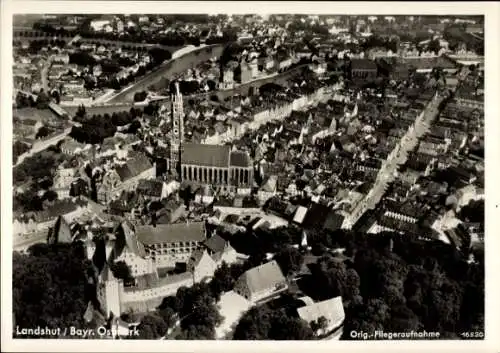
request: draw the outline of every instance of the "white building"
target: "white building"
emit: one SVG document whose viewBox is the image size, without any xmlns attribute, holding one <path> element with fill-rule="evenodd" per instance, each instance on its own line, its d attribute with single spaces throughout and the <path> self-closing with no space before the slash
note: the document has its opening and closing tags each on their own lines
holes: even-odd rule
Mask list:
<svg viewBox="0 0 500 353">
<path fill-rule="evenodd" d="M 110 25 L 110 20 L 97 19 L 99 20 L 95 20 L 91 21 L 90 26 L 94 31 L 98 32 L 103 30 L 105 26 Z"/>
<path fill-rule="evenodd" d="M 273 261 L 258 266 L 246 271 L 237 281 L 235 285 L 234 291 L 253 303 L 272 297 L 274 295 L 287 290 L 288 286 L 285 278 L 277 262 L 273 260 Z"/>
<path fill-rule="evenodd" d="M 300 318 L 309 323 L 316 322 L 326 319 L 325 326 L 322 330 L 319 330 L 314 333 L 322 335 L 332 333 L 334 332 L 342 326 L 345 318 L 345 314 L 341 296 L 304 306 L 297 309 Z"/>
</svg>

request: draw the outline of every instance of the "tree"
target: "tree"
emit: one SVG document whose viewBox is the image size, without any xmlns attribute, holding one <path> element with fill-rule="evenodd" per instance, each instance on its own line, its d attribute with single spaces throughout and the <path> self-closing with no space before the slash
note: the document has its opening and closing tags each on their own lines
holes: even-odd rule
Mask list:
<svg viewBox="0 0 500 353">
<path fill-rule="evenodd" d="M 147 92 L 143 91 L 142 91 L 134 94 L 134 102 L 140 102 L 144 101 L 147 97 Z"/>
<path fill-rule="evenodd" d="M 287 247 L 281 251 L 277 254 L 275 258 L 279 265 L 285 275 L 288 275 L 293 273 L 299 271 L 302 265 L 304 258 L 300 251 L 298 249 L 291 247 Z"/>
<path fill-rule="evenodd" d="M 181 307 L 181 303 L 180 302 L 176 296 L 167 296 L 169 297 L 165 297 L 159 307 L 159 309 L 160 311 L 165 309 L 167 308 L 171 308 L 174 312 L 178 312 L 179 311 Z"/>
<path fill-rule="evenodd" d="M 168 51 L 160 48 L 152 48 L 149 52 L 150 57 L 151 56 L 153 62 L 156 65 L 160 64 L 167 60 L 171 59 L 172 54 Z"/>
<path fill-rule="evenodd" d="M 159 315 L 155 314 L 149 314 L 144 316 L 141 321 L 137 328 L 138 328 L 139 334 L 138 339 L 157 339 L 163 337 L 167 333 L 168 327 L 164 320 Z"/>
<path fill-rule="evenodd" d="M 212 280 L 210 284 L 213 293 L 214 293 L 218 296 L 223 293 L 232 290 L 234 286 L 236 279 L 240 276 L 236 277 L 234 276 L 229 265 L 225 261 L 215 272 Z"/>
<path fill-rule="evenodd" d="M 207 83 L 208 86 L 210 91 L 212 91 L 216 90 L 217 86 L 216 82 L 212 80 L 208 80 Z"/>
<path fill-rule="evenodd" d="M 346 312 L 346 318 L 344 324 L 344 333 L 343 338 L 348 340 L 353 339 L 350 335 L 351 331 L 364 332 L 374 332 L 378 330 L 383 330 L 389 317 L 389 308 L 383 300 L 379 299 L 371 299 L 366 302 L 350 306 Z"/>
<path fill-rule="evenodd" d="M 476 223 L 480 223 L 484 222 L 485 217 L 485 213 L 484 206 L 485 205 L 484 200 L 471 200 L 468 204 L 463 207 L 462 208 L 459 213 L 459 218 L 463 220 Z"/>
<path fill-rule="evenodd" d="M 163 309 L 160 309 L 158 313 L 163 320 L 167 326 L 169 328 L 173 327 L 175 324 L 177 320 L 177 315 L 173 308 L 167 306 Z"/>
<path fill-rule="evenodd" d="M 127 131 L 127 133 L 131 134 L 135 134 L 142 126 L 138 119 L 134 120 L 133 120 L 129 127 Z"/>
<path fill-rule="evenodd" d="M 56 90 L 54 90 L 51 95 L 55 100 L 55 101 L 58 105 L 60 102 L 60 95 L 58 91 Z"/>
<path fill-rule="evenodd" d="M 80 105 L 77 110 L 76 115 L 75 113 L 76 117 L 78 117 L 82 118 L 86 115 L 86 111 L 85 107 L 86 106 Z"/>
<path fill-rule="evenodd" d="M 428 45 L 428 50 L 433 52 L 437 54 L 440 50 L 441 49 L 440 42 L 438 39 L 434 39 L 430 41 Z"/>
<path fill-rule="evenodd" d="M 310 325 L 310 326 L 314 333 L 316 333 L 319 331 L 324 333 L 324 332 L 328 326 L 328 321 L 324 316 L 320 316 L 317 320 L 311 322 Z"/>
<path fill-rule="evenodd" d="M 260 305 L 262 306 L 252 308 L 242 316 L 235 329 L 233 339 L 238 340 L 260 340 L 264 339 L 279 340 L 304 340 L 313 338 L 313 332 L 308 323 L 298 318 L 289 316 L 285 309 L 271 310 L 268 305 Z"/>
<path fill-rule="evenodd" d="M 42 126 L 37 132 L 35 138 L 43 138 L 48 136 L 50 132 L 50 129 L 48 127 L 44 126 Z"/>
<path fill-rule="evenodd" d="M 30 150 L 30 146 L 27 144 L 19 141 L 15 141 L 13 145 L 13 159 L 14 163 L 16 163 L 19 156 Z"/>
<path fill-rule="evenodd" d="M 28 189 L 28 190 L 22 193 L 18 193 L 14 195 L 13 202 L 13 208 L 14 210 L 22 212 L 39 211 L 43 210 L 43 200 L 38 196 L 37 191 L 32 189 Z"/>
<path fill-rule="evenodd" d="M 118 279 L 120 279 L 126 282 L 127 282 L 133 279 L 129 266 L 123 261 L 118 261 L 113 263 L 110 267 L 111 270 L 114 276 Z"/>
<path fill-rule="evenodd" d="M 198 331 L 200 331 L 199 339 L 215 339 L 215 327 L 222 323 L 223 318 L 218 311 L 216 305 L 212 303 L 207 305 L 202 305 L 196 306 L 196 308 L 181 321 L 181 329 L 191 332 L 191 336 Z M 205 328 L 201 331 L 200 328 Z"/>
<path fill-rule="evenodd" d="M 31 96 L 28 97 L 28 96 L 19 91 L 16 95 L 16 100 L 15 98 L 16 106 L 17 108 L 21 108 L 30 107 L 34 106 L 34 102 Z"/>
<path fill-rule="evenodd" d="M 43 200 L 53 201 L 57 200 L 58 196 L 57 192 L 56 192 L 52 190 L 48 190 L 44 193 L 43 198 Z"/>
<path fill-rule="evenodd" d="M 38 95 L 36 101 L 36 105 L 37 109 L 48 109 L 48 104 L 50 103 L 50 99 L 48 95 L 42 90 Z"/>
<path fill-rule="evenodd" d="M 31 156 L 23 160 L 23 163 L 15 167 L 13 177 L 15 183 L 21 183 L 27 181 L 28 177 L 36 181 L 46 178 L 52 179 L 55 167 L 61 162 L 63 157 L 48 151 L 42 151 Z"/>
</svg>

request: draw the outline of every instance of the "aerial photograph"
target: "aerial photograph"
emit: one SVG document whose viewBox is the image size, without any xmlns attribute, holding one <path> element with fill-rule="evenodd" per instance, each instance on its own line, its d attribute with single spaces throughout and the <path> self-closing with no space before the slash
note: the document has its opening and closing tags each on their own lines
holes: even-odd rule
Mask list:
<svg viewBox="0 0 500 353">
<path fill-rule="evenodd" d="M 12 309 L 12 339 L 202 340 L 485 340 L 485 267 L 484 244 L 485 219 L 484 16 L 454 15 L 220 14 L 17 14 L 13 16 L 12 59 Z"/>
</svg>

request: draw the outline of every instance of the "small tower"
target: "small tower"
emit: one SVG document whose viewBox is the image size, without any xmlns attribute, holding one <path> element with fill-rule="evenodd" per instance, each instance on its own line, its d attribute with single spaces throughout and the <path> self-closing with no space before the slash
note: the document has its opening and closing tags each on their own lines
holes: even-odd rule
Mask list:
<svg viewBox="0 0 500 353">
<path fill-rule="evenodd" d="M 172 171 L 180 171 L 181 153 L 182 149 L 182 145 L 184 141 L 184 122 L 183 99 L 182 95 L 180 92 L 178 81 L 175 84 L 175 93 L 176 94 L 172 95 L 171 118 L 172 130 L 171 128 L 170 150 L 170 154 L 169 169 Z"/>
</svg>

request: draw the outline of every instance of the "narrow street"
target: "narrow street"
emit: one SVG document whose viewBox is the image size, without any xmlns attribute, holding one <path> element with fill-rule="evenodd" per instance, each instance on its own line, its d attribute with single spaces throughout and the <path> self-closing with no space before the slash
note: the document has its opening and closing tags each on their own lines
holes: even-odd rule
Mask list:
<svg viewBox="0 0 500 353">
<path fill-rule="evenodd" d="M 49 56 L 47 60 L 43 65 L 43 66 L 41 70 L 41 77 L 42 87 L 44 91 L 48 94 L 49 90 L 49 86 L 48 75 L 53 60 L 53 56 Z"/>
<path fill-rule="evenodd" d="M 68 136 L 71 131 L 71 126 L 61 133 L 46 140 L 38 141 L 34 143 L 32 148 L 27 152 L 19 156 L 17 161 L 14 166 L 21 164 L 24 160 L 24 159 L 33 155 L 48 148 L 49 146 L 54 145 Z"/>
</svg>

